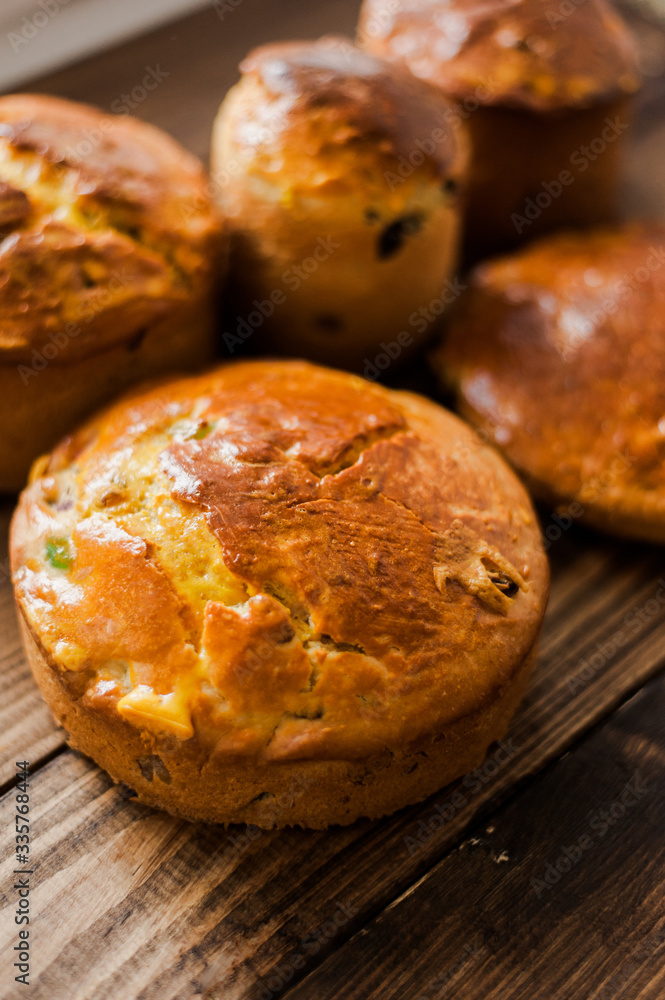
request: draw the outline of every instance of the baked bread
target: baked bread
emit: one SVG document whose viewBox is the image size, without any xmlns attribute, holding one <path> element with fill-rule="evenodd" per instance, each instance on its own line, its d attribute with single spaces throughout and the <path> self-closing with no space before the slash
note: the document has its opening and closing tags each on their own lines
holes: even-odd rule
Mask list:
<svg viewBox="0 0 665 1000">
<path fill-rule="evenodd" d="M 457 391 L 461 413 L 481 429 L 484 437 L 500 446 L 539 497 L 562 508 L 568 525 L 576 519 L 622 535 L 665 543 L 665 225 L 633 226 L 579 234 L 562 234 L 542 240 L 517 254 L 486 263 L 477 269 L 434 366 Z M 545 530 L 560 534 L 557 523 Z"/>
<path fill-rule="evenodd" d="M 11 543 L 13 577 L 27 654 L 43 694 L 74 745 L 135 791 L 141 801 L 193 820 L 316 827 L 386 814 L 426 796 L 481 762 L 489 743 L 502 736 L 526 685 L 548 590 L 548 569 L 536 520 L 524 489 L 499 456 L 456 417 L 424 398 L 371 385 L 358 377 L 297 362 L 243 362 L 133 395 L 107 410 L 37 464 L 13 520 Z"/>
<path fill-rule="evenodd" d="M 364 0 L 359 27 L 359 43 L 369 51 L 404 66 L 457 101 L 458 121 L 468 124 L 473 146 L 465 219 L 466 257 L 478 258 L 563 226 L 582 226 L 611 221 L 617 210 L 617 184 L 630 116 L 629 98 L 639 87 L 636 45 L 627 25 L 606 0 L 588 0 L 565 7 L 547 0 Z"/>
<path fill-rule="evenodd" d="M 431 323 L 454 297 L 453 275 L 457 256 L 461 186 L 466 162 L 463 138 L 447 122 L 452 106 L 429 86 L 356 49 L 346 39 L 331 37 L 317 41 L 272 44 L 253 51 L 241 65 L 242 78 L 223 103 L 213 130 L 212 171 L 232 232 L 230 292 L 236 309 L 223 338 L 232 356 L 248 338 L 270 349 L 357 369 L 374 378 L 390 364 L 403 359 L 425 337 Z"/>
<path fill-rule="evenodd" d="M 215 296 L 224 254 L 222 221 L 208 194 L 209 181 L 199 161 L 161 131 L 128 116 L 109 116 L 95 109 L 46 96 L 17 95 L 0 98 L 0 426 L 0 492 L 19 490 L 25 483 L 31 462 L 59 439 L 69 427 L 129 383 L 166 370 L 197 367 L 211 356 L 215 333 Z"/>
</svg>

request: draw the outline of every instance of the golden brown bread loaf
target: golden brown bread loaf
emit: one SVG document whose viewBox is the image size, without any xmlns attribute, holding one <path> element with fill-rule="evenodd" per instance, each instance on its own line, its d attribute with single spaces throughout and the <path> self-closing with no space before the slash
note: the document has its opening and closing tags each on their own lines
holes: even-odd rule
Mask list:
<svg viewBox="0 0 665 1000">
<path fill-rule="evenodd" d="M 439 93 L 390 65 L 359 51 L 344 39 L 333 37 L 316 41 L 267 45 L 251 53 L 241 66 L 242 78 L 225 99 L 213 129 L 212 171 L 233 234 L 230 290 L 237 309 L 224 338 L 231 355 L 251 336 L 281 353 L 296 354 L 373 373 L 377 353 L 403 359 L 428 330 L 417 310 L 450 297 L 449 283 L 457 257 L 461 187 L 466 162 L 464 138 L 447 123 L 452 107 Z"/>
<path fill-rule="evenodd" d="M 539 496 L 562 507 L 569 520 L 583 520 L 609 531 L 664 543 L 665 538 L 665 225 L 605 229 L 578 235 L 562 234 L 542 240 L 517 254 L 478 267 L 434 366 L 456 388 L 461 412 L 501 448 Z"/>
<path fill-rule="evenodd" d="M 140 800 L 186 817 L 211 821 L 320 827 L 384 814 L 423 797 L 480 763 L 488 745 L 503 734 L 526 684 L 547 597 L 548 570 L 536 519 L 525 491 L 500 457 L 456 417 L 421 397 L 376 387 L 357 377 L 296 361 L 240 363 L 130 396 L 97 417 L 37 465 L 13 520 L 11 550 L 15 589 L 27 650 L 38 684 L 75 745 L 138 792 Z"/>
<path fill-rule="evenodd" d="M 586 225 L 613 220 L 621 158 L 630 119 L 627 98 L 639 88 L 636 45 L 625 22 L 605 0 L 586 0 L 578 5 L 558 5 L 548 0 L 364 0 L 358 31 L 358 42 L 369 51 L 408 68 L 417 76 L 439 87 L 458 102 L 458 120 L 469 126 L 473 148 L 465 214 L 466 255 L 475 259 L 564 225 Z"/>
<path fill-rule="evenodd" d="M 72 424 L 127 384 L 154 373 L 199 365 L 211 356 L 214 334 L 215 298 L 224 251 L 221 217 L 209 198 L 207 177 L 199 161 L 161 131 L 128 116 L 106 116 L 96 109 L 46 96 L 17 95 L 0 98 L 0 424 L 0 491 L 17 490 L 24 484 L 31 461 L 58 440 Z"/>
</svg>

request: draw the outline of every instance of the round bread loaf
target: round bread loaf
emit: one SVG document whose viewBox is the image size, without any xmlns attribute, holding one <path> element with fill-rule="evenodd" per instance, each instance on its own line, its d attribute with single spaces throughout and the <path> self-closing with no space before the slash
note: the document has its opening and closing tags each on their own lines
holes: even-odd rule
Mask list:
<svg viewBox="0 0 665 1000">
<path fill-rule="evenodd" d="M 218 210 L 210 201 L 207 177 L 200 162 L 160 130 L 127 116 L 108 116 L 93 108 L 45 96 L 17 95 L 0 98 L 0 424 L 0 492 L 21 489 L 33 459 L 50 447 L 77 421 L 129 383 L 168 370 L 196 367 L 211 357 L 215 333 L 215 295 L 224 258 L 222 223 Z"/>
<path fill-rule="evenodd" d="M 206 375 L 168 383 L 115 404 L 37 464 L 12 523 L 11 552 L 15 589 L 28 656 L 44 696 L 76 746 L 137 792 L 139 800 L 188 818 L 273 826 L 296 824 L 317 828 L 385 814 L 422 798 L 480 763 L 489 744 L 503 735 L 526 684 L 548 591 L 548 569 L 535 516 L 523 487 L 501 458 L 456 417 L 422 397 L 385 390 L 348 374 L 296 362 L 256 362 L 227 366 Z"/>
<path fill-rule="evenodd" d="M 473 147 L 465 213 L 466 256 L 480 257 L 565 225 L 586 225 L 613 220 L 622 152 L 630 119 L 627 99 L 640 84 L 636 44 L 622 17 L 604 0 L 585 0 L 574 6 L 543 0 L 364 0 L 358 31 L 358 43 L 373 54 L 391 60 L 438 87 L 457 102 L 458 122 L 468 124 Z"/>
<path fill-rule="evenodd" d="M 452 106 L 438 92 L 391 65 L 359 51 L 345 39 L 332 37 L 313 42 L 295 42 L 269 45 L 252 52 L 242 64 L 242 81 L 228 93 L 215 124 L 212 145 L 213 176 L 232 232 L 231 291 L 236 309 L 223 337 L 231 355 L 251 336 L 277 350 L 360 370 L 375 378 L 384 357 L 403 360 L 428 331 L 427 311 L 437 316 L 451 295 L 450 278 L 456 265 L 462 180 L 466 162 L 464 138 L 451 127 Z"/>
<path fill-rule="evenodd" d="M 585 234 L 563 234 L 540 241 L 516 255 L 498 259 L 478 267 L 434 364 L 444 380 L 455 387 L 462 414 L 482 429 L 484 438 L 498 444 L 540 497 L 563 507 L 570 519 L 581 519 L 608 531 L 665 543 L 665 227 L 653 225 L 602 230 Z"/>
</svg>

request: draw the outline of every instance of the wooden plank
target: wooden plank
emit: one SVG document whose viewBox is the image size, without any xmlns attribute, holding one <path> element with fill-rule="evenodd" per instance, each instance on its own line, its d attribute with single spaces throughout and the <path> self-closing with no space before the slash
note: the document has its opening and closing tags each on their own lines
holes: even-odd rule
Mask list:
<svg viewBox="0 0 665 1000">
<path fill-rule="evenodd" d="M 179 822 L 127 801 L 94 766 L 68 750 L 33 777 L 35 946 L 31 995 L 36 1000 L 110 1000 L 125 996 L 165 1000 L 200 995 L 215 985 L 225 1000 L 260 995 L 258 983 L 270 979 L 286 957 L 301 953 L 303 940 L 336 918 L 342 925 L 293 975 L 294 982 L 437 862 L 474 819 L 485 815 L 516 786 L 566 749 L 593 724 L 661 668 L 665 651 L 665 588 L 659 582 L 662 557 L 645 547 L 621 546 L 573 529 L 551 547 L 556 570 L 553 599 L 534 682 L 510 733 L 511 755 L 490 753 L 489 765 L 474 777 L 442 791 L 430 801 L 378 823 L 316 833 L 295 830 L 257 834 L 251 841 L 243 827 L 230 831 Z M 4 968 L 13 942 L 11 896 L 0 900 L 0 969 Z M 4 843 L 0 855 L 0 885 L 8 886 L 13 857 Z M 11 793 L 0 802 L 0 828 L 9 829 L 14 805 Z M 597 662 L 590 659 L 612 635 L 615 648 Z"/>
<path fill-rule="evenodd" d="M 348 1000 L 456 997 L 501 1000 L 549 1000 L 553 997 L 578 997 L 587 1000 L 655 1000 L 665 994 L 665 859 L 662 848 L 665 835 L 665 678 L 651 684 L 514 801 L 493 816 L 490 825 L 475 829 L 469 838 L 293 990 L 286 990 L 286 1000 Z"/>
</svg>

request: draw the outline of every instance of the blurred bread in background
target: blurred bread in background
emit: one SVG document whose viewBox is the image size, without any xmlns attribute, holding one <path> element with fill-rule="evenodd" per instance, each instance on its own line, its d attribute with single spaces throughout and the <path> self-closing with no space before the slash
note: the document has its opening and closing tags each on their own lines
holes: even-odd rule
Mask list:
<svg viewBox="0 0 665 1000">
<path fill-rule="evenodd" d="M 242 78 L 225 99 L 213 129 L 212 172 L 232 234 L 230 291 L 235 314 L 224 336 L 230 353 L 252 336 L 264 347 L 283 353 L 302 355 L 346 367 L 363 368 L 389 345 L 394 359 L 403 359 L 425 337 L 428 324 L 414 313 L 443 295 L 456 266 L 460 226 L 460 205 L 466 165 L 466 137 L 452 125 L 453 109 L 444 97 L 424 83 L 359 50 L 344 38 L 328 37 L 315 42 L 295 42 L 267 45 L 251 53 L 241 66 Z"/>
<path fill-rule="evenodd" d="M 212 357 L 215 333 L 216 295 L 225 261 L 225 239 L 219 209 L 210 202 L 207 176 L 200 162 L 161 130 L 127 116 L 109 116 L 93 108 L 46 96 L 16 95 L 0 98 L 0 427 L 0 491 L 15 491 L 24 484 L 31 461 L 54 444 L 80 417 L 133 381 L 173 369 L 194 368 Z"/>
<path fill-rule="evenodd" d="M 483 264 L 477 269 L 434 364 L 444 381 L 455 389 L 461 414 L 482 431 L 484 439 L 497 445 L 527 481 L 535 495 L 559 507 L 566 518 L 582 520 L 613 533 L 665 543 L 665 245 L 665 225 L 655 223 L 548 237 L 515 254 Z"/>
<path fill-rule="evenodd" d="M 364 0 L 358 31 L 359 44 L 375 55 L 386 58 L 436 86 L 456 101 L 460 117 L 469 127 L 473 149 L 465 213 L 465 250 L 467 259 L 476 259 L 563 226 L 585 226 L 612 220 L 616 214 L 622 151 L 630 121 L 630 98 L 640 86 L 635 42 L 623 18 L 604 0 L 586 0 L 578 4 L 559 5 L 551 0 Z"/>
</svg>

